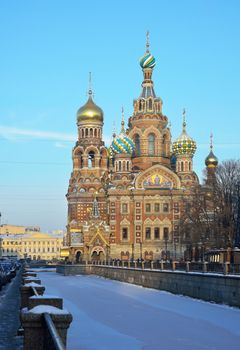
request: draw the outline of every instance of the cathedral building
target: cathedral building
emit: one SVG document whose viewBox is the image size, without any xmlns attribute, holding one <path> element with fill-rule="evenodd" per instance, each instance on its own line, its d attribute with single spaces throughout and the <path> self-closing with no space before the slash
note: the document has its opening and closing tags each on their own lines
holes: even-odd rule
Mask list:
<svg viewBox="0 0 240 350">
<path fill-rule="evenodd" d="M 67 198 L 68 204 L 67 247 L 70 261 L 85 261 L 114 259 L 129 260 L 143 259 L 148 260 L 156 260 L 182 257 L 185 249 L 183 240 L 179 229 L 183 199 L 190 195 L 193 187 L 198 186 L 199 182 L 193 166 L 193 159 L 196 148 L 196 142 L 188 135 L 184 110 L 183 115 L 182 134 L 172 143 L 169 121 L 163 113 L 163 103 L 161 98 L 156 95 L 152 78 L 155 64 L 155 59 L 149 50 L 149 44 L 147 39 L 146 52 L 140 60 L 140 64 L 143 74 L 140 96 L 133 101 L 133 114 L 129 117 L 127 127 L 125 126 L 123 110 L 122 112 L 121 131 L 119 135 L 114 134 L 110 147 L 106 146 L 102 137 L 103 133 L 104 115 L 103 110 L 94 103 L 91 85 L 89 89 L 87 102 L 77 112 L 78 139 L 72 151 L 73 169 L 69 183 Z M 205 163 L 211 165 L 211 153 Z"/>
</svg>

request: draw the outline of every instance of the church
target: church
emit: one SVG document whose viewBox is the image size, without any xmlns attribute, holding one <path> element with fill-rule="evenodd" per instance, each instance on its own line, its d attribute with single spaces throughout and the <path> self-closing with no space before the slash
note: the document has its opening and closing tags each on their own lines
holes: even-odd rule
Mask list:
<svg viewBox="0 0 240 350">
<path fill-rule="evenodd" d="M 155 94 L 153 78 L 155 59 L 149 50 L 149 43 L 147 35 L 146 51 L 139 63 L 143 73 L 140 96 L 133 101 L 133 112 L 125 126 L 124 115 L 122 110 L 121 131 L 117 136 L 114 132 L 110 147 L 106 146 L 103 139 L 104 114 L 101 108 L 94 103 L 91 85 L 89 89 L 87 102 L 77 111 L 77 119 L 78 139 L 72 151 L 73 170 L 71 174 L 67 195 L 68 207 L 67 240 L 66 244 L 70 261 L 74 262 L 112 259 L 129 260 L 143 260 L 178 259 L 184 256 L 184 238 L 180 233 L 181 214 L 183 199 L 191 195 L 192 188 L 199 185 L 199 179 L 194 171 L 193 160 L 196 149 L 196 142 L 188 135 L 184 111 L 183 111 L 182 134 L 172 143 L 169 121 L 162 111 L 163 100 Z M 206 159 L 206 165 L 209 169 L 217 167 L 217 159 L 212 151 Z"/>
</svg>

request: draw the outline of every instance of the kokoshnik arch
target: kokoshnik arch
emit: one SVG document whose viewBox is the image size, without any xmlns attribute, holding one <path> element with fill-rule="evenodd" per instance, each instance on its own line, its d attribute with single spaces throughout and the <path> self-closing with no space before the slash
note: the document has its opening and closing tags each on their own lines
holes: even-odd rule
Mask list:
<svg viewBox="0 0 240 350">
<path fill-rule="evenodd" d="M 111 146 L 107 149 L 102 138 L 102 133 L 104 118 L 102 109 L 94 103 L 91 85 L 89 89 L 87 102 L 77 112 L 78 139 L 72 151 L 73 169 L 71 174 L 67 196 L 68 205 L 67 244 L 65 248 L 65 254 L 72 261 L 104 259 L 143 259 L 147 260 L 166 259 L 172 256 L 179 257 L 183 256 L 185 248 L 184 241 L 179 232 L 183 198 L 190 196 L 193 188 L 199 185 L 199 181 L 193 167 L 193 159 L 196 149 L 196 143 L 187 133 L 186 129 L 185 110 L 183 114 L 182 134 L 172 143 L 170 127 L 167 116 L 162 113 L 162 99 L 156 96 L 152 76 L 155 63 L 155 59 L 149 51 L 149 44 L 147 36 L 146 52 L 140 60 L 143 76 L 142 89 L 139 97 L 133 101 L 133 113 L 128 120 L 128 128 L 125 130 L 124 116 L 122 111 L 121 131 L 119 135 L 113 134 Z M 212 147 L 205 163 L 210 177 L 218 162 L 212 151 Z"/>
</svg>

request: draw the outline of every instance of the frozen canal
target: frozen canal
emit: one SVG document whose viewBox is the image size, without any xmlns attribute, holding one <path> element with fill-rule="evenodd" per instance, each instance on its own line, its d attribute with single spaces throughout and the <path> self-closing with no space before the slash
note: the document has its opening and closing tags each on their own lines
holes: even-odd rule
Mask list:
<svg viewBox="0 0 240 350">
<path fill-rule="evenodd" d="M 238 349 L 240 342 L 240 309 L 208 303 L 168 293 L 110 280 L 94 276 L 64 276 L 51 272 L 38 272 L 38 275 L 46 287 L 46 293 L 61 296 L 64 300 L 64 307 L 73 314 L 73 320 L 68 333 L 68 350 L 112 350 L 141 350 L 215 350 Z"/>
</svg>

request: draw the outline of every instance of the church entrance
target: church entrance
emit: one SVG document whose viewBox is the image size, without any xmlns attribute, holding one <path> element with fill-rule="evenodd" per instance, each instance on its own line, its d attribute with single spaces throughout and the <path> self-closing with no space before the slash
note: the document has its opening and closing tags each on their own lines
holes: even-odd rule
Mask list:
<svg viewBox="0 0 240 350">
<path fill-rule="evenodd" d="M 99 250 L 97 249 L 93 251 L 91 255 L 91 260 L 94 261 L 100 261 L 105 259 L 105 254 L 103 250 Z"/>
<path fill-rule="evenodd" d="M 81 257 L 81 251 L 77 251 L 75 255 L 75 260 L 76 264 L 80 263 Z"/>
</svg>

